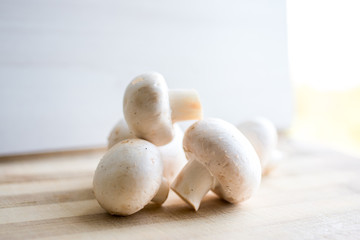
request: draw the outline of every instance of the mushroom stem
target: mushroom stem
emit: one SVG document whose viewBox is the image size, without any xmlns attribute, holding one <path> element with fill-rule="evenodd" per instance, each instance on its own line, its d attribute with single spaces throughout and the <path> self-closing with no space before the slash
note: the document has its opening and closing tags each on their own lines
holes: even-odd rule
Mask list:
<svg viewBox="0 0 360 240">
<path fill-rule="evenodd" d="M 172 112 L 172 122 L 184 121 L 189 120 L 196 120 L 202 118 L 202 108 L 199 96 L 196 90 L 192 89 L 169 89 L 169 97 L 170 105 Z"/>
<path fill-rule="evenodd" d="M 214 181 L 214 177 L 209 173 L 208 169 L 196 160 L 193 160 L 188 162 L 179 174 L 171 185 L 171 189 L 185 201 L 197 211 L 199 208 L 201 201 L 208 191 L 212 188 Z"/>
<path fill-rule="evenodd" d="M 162 181 L 158 191 L 151 201 L 155 203 L 160 205 L 164 203 L 168 196 L 169 190 L 169 184 L 168 180 L 164 177 L 162 177 Z"/>
</svg>

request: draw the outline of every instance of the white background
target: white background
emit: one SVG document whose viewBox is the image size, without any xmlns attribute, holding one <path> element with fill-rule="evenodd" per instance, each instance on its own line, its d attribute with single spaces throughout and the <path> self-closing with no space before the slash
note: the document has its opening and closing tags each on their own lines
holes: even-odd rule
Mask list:
<svg viewBox="0 0 360 240">
<path fill-rule="evenodd" d="M 346 90 L 350 88 L 360 86 L 360 1 L 356 0 L 304 0 L 300 1 L 292 0 L 287 0 L 287 7 L 289 52 L 291 80 L 297 84 L 304 84 L 322 90 Z"/>
<path fill-rule="evenodd" d="M 205 116 L 220 117 L 235 124 L 247 118 L 260 115 L 270 118 L 280 128 L 286 128 L 290 125 L 292 116 L 292 98 L 288 70 L 286 27 L 286 6 L 284 0 L 268 1 L 263 0 L 249 1 L 189 1 L 152 1 L 138 0 L 134 1 L 34 0 L 0 0 L 0 155 L 101 146 L 105 145 L 108 132 L 122 115 L 122 96 L 127 83 L 138 74 L 154 70 L 164 74 L 170 88 L 194 88 L 199 91 L 203 104 Z"/>
</svg>

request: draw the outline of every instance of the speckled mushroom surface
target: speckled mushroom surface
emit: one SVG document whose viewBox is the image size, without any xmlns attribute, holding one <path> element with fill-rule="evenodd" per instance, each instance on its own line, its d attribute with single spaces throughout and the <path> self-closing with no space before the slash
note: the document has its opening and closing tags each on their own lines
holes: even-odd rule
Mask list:
<svg viewBox="0 0 360 240">
<path fill-rule="evenodd" d="M 260 167 L 257 155 L 247 139 L 231 124 L 219 119 L 208 119 L 196 123 L 188 129 L 185 135 L 183 145 L 188 160 L 197 160 L 205 166 L 220 184 L 214 191 L 227 201 L 234 203 L 248 199 L 259 186 L 261 178 L 259 172 Z"/>
<path fill-rule="evenodd" d="M 180 173 L 172 185 L 172 189 L 184 199 L 189 198 L 185 195 L 194 195 L 198 190 L 198 186 L 193 185 L 193 181 L 208 181 L 212 186 L 203 186 L 205 194 L 208 190 L 205 187 L 212 189 L 215 193 L 228 202 L 235 203 L 243 201 L 251 197 L 258 188 L 261 181 L 261 166 L 257 155 L 252 145 L 236 127 L 229 123 L 219 119 L 210 118 L 198 121 L 188 128 L 184 136 L 183 146 L 187 158 L 189 162 Z M 191 165 L 204 175 L 197 179 L 196 172 L 192 173 Z M 195 204 L 190 203 L 196 210 L 198 202 L 204 196 L 195 196 Z M 206 169 L 209 174 L 207 177 L 202 168 Z M 212 178 L 212 183 L 208 180 Z M 183 183 L 188 181 L 188 185 Z"/>
<path fill-rule="evenodd" d="M 159 151 L 156 146 L 144 140 L 138 139 L 131 139 L 122 141 L 113 146 L 104 156 L 100 161 L 94 175 L 93 186 L 95 196 L 100 205 L 111 214 L 120 215 L 130 215 L 140 210 L 152 200 L 157 195 L 162 183 L 163 164 L 161 160 Z"/>
<path fill-rule="evenodd" d="M 175 90 L 169 91 L 164 78 L 160 73 L 152 72 L 140 75 L 133 79 L 127 87 L 123 99 L 123 111 L 125 119 L 129 127 L 137 137 L 147 140 L 158 146 L 164 145 L 168 143 L 173 139 L 174 135 L 173 122 L 182 121 L 202 118 L 202 109 L 198 94 L 195 90 Z"/>
<path fill-rule="evenodd" d="M 133 130 L 136 136 L 150 141 L 156 145 L 163 145 L 171 141 L 174 136 L 172 124 L 171 113 L 169 102 L 168 89 L 166 82 L 162 75 L 157 73 L 149 73 L 147 74 L 143 74 L 133 79 L 126 89 L 123 101 L 123 114 L 130 129 Z"/>
</svg>

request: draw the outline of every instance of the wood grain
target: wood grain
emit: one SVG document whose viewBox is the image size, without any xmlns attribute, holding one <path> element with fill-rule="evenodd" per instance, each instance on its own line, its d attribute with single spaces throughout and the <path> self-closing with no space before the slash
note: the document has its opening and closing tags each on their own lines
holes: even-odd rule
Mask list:
<svg viewBox="0 0 360 240">
<path fill-rule="evenodd" d="M 141 211 L 129 217 L 116 217 L 108 215 L 98 204 L 91 189 L 92 175 L 97 163 L 103 154 L 103 151 L 35 156 L 0 159 L 0 239 L 164 239 L 247 239 L 360 239 L 360 159 L 324 148 L 312 146 L 286 140 L 280 145 L 286 157 L 270 176 L 263 178 L 260 189 L 253 198 L 242 204 L 232 205 L 221 200 L 211 193 L 206 196 L 198 212 L 193 211 L 172 192 L 162 208 L 150 203 Z"/>
</svg>

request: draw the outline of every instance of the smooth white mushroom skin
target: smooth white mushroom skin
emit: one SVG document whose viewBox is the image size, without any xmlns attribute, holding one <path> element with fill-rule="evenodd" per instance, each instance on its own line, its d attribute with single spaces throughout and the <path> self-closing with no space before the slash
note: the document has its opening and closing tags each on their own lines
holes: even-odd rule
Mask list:
<svg viewBox="0 0 360 240">
<path fill-rule="evenodd" d="M 163 165 L 161 160 L 159 151 L 156 146 L 144 140 L 138 139 L 131 139 L 122 141 L 113 146 L 104 156 L 100 161 L 95 172 L 93 182 L 93 188 L 95 196 L 100 205 L 108 212 L 114 215 L 120 215 L 124 216 L 132 214 L 140 210 L 152 200 L 156 196 L 159 191 L 162 181 Z M 161 189 L 162 195 L 166 189 Z"/>
<path fill-rule="evenodd" d="M 160 73 L 152 72 L 140 75 L 133 79 L 126 89 L 123 101 L 123 111 L 125 119 L 129 127 L 137 137 L 147 140 L 158 146 L 164 145 L 168 143 L 173 139 L 174 135 L 173 123 L 177 121 L 190 120 L 198 119 L 202 117 L 202 109 L 198 95 L 195 90 L 184 90 L 172 91 L 170 99 L 167 85 L 164 78 Z"/>
<path fill-rule="evenodd" d="M 238 129 L 241 131 L 254 147 L 259 157 L 262 168 L 263 175 L 267 174 L 276 166 L 278 161 L 281 157 L 281 153 L 277 152 L 276 148 L 278 141 L 278 136 L 276 128 L 272 122 L 264 118 L 259 117 L 245 122 L 238 125 Z"/>
<path fill-rule="evenodd" d="M 175 135 L 171 142 L 163 146 L 158 147 L 164 167 L 164 172 L 163 174 L 171 183 L 175 177 L 187 162 L 183 148 L 182 144 L 183 138 L 183 132 L 178 124 L 174 124 L 174 129 Z M 108 147 L 109 149 L 117 143 L 126 139 L 135 139 L 137 138 L 133 132 L 129 129 L 124 119 L 121 119 L 113 128 L 108 138 Z"/>
<path fill-rule="evenodd" d="M 197 210 L 203 197 L 209 189 L 212 189 L 218 196 L 231 203 L 235 203 L 243 201 L 251 197 L 258 188 L 261 180 L 261 168 L 259 159 L 253 147 L 241 132 L 236 127 L 231 124 L 219 119 L 205 119 L 197 122 L 190 126 L 185 133 L 183 143 L 184 150 L 189 163 L 183 168 L 174 181 L 171 187 L 176 193 L 196 210 Z M 192 189 L 200 192 L 196 193 L 188 191 Z M 201 164 L 195 164 L 191 161 L 197 161 Z M 208 171 L 208 175 L 202 173 Z M 201 181 L 196 183 L 193 181 Z M 211 181 L 209 176 L 212 176 Z M 196 175 L 205 176 L 200 177 Z"/>
</svg>

